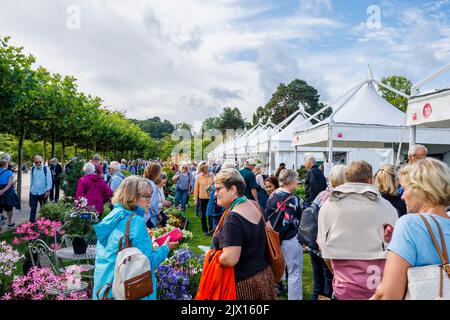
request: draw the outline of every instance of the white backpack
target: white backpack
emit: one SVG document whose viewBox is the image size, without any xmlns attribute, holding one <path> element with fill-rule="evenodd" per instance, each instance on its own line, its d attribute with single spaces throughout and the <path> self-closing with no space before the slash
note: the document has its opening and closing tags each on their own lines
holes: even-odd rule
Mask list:
<svg viewBox="0 0 450 320">
<path fill-rule="evenodd" d="M 150 260 L 137 248 L 132 246 L 130 238 L 130 223 L 134 215 L 131 215 L 127 222 L 125 235 L 120 238 L 118 254 L 116 258 L 114 273 L 114 277 L 112 285 L 112 294 L 115 300 L 137 300 L 153 293 L 153 286 Z M 107 283 L 108 287 L 103 295 L 103 299 L 106 299 L 108 293 L 111 288 L 111 285 Z M 125 240 L 125 246 L 122 247 L 123 240 Z"/>
<path fill-rule="evenodd" d="M 426 218 L 421 213 L 419 215 L 425 223 L 434 244 L 442 261 L 442 264 L 419 267 L 415 267 L 409 268 L 407 273 L 408 279 L 408 286 L 405 300 L 450 300 L 450 265 L 444 236 L 441 228 L 437 220 L 432 215 L 431 217 L 437 225 L 442 246 L 442 251 L 439 245 L 430 225 Z"/>
</svg>

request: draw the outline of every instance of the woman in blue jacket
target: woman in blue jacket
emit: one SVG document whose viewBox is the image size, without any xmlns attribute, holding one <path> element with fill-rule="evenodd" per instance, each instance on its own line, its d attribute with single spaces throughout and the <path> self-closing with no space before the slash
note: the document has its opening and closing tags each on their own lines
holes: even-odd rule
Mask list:
<svg viewBox="0 0 450 320">
<path fill-rule="evenodd" d="M 125 233 L 126 223 L 131 214 L 136 215 L 131 219 L 130 232 L 130 238 L 132 246 L 137 248 L 147 256 L 150 262 L 152 275 L 153 291 L 151 295 L 142 298 L 142 300 L 156 300 L 157 294 L 155 271 L 158 267 L 167 257 L 170 250 L 178 244 L 176 243 L 171 243 L 168 238 L 164 245 L 153 251 L 151 239 L 147 230 L 146 225 L 142 217 L 149 206 L 151 200 L 152 188 L 148 181 L 144 178 L 136 176 L 130 176 L 124 180 L 117 190 L 113 199 L 114 209 L 98 224 L 94 226 L 97 237 L 96 256 L 95 262 L 94 281 L 93 299 L 97 300 L 103 297 L 107 284 L 112 284 L 114 277 L 114 271 L 119 245 L 119 240 Z M 107 297 L 112 298 L 110 292 Z"/>
</svg>

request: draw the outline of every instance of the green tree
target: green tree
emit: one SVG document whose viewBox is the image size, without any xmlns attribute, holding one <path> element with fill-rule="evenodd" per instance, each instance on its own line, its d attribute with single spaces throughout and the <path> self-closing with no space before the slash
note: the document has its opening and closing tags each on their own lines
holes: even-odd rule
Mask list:
<svg viewBox="0 0 450 320">
<path fill-rule="evenodd" d="M 384 77 L 381 82 L 384 84 L 388 85 L 397 90 L 408 95 L 411 95 L 412 82 L 405 77 L 392 75 L 394 76 Z M 386 88 L 379 86 L 378 89 L 382 95 L 382 97 L 394 106 L 401 110 L 401 111 L 406 112 L 408 102 L 407 98 L 401 96 L 397 94 Z"/>
<path fill-rule="evenodd" d="M 207 118 L 202 124 L 202 132 L 206 132 L 205 131 L 219 128 L 220 124 L 220 118 L 218 117 L 209 117 L 211 118 Z"/>
<path fill-rule="evenodd" d="M 21 168 L 23 159 L 23 146 L 26 138 L 29 133 L 36 129 L 36 122 L 46 120 L 48 110 L 45 105 L 46 99 L 45 85 L 48 79 L 48 74 L 45 69 L 39 67 L 36 71 L 30 68 L 36 61 L 33 55 L 25 55 L 22 48 L 16 47 L 9 45 L 9 37 L 4 38 L 0 38 L 0 100 L 2 104 L 2 115 L 1 128 L 3 132 L 8 132 L 14 134 L 18 139 L 18 167 Z M 18 188 L 19 201 L 21 197 L 22 179 L 22 171 L 18 169 Z"/>
<path fill-rule="evenodd" d="M 137 120 L 131 119 L 130 121 L 139 126 L 141 130 L 148 133 L 152 138 L 157 139 L 162 139 L 165 134 L 171 134 L 175 129 L 174 125 L 170 121 L 166 120 L 162 121 L 159 117 L 155 117 L 145 120 Z"/>
<path fill-rule="evenodd" d="M 236 108 L 225 107 L 223 111 L 219 117 L 220 121 L 219 122 L 219 128 L 217 128 L 223 132 L 228 129 L 233 129 L 235 130 L 240 129 L 244 129 L 245 125 L 245 122 L 239 109 L 235 107 Z"/>
<path fill-rule="evenodd" d="M 267 104 L 263 108 L 259 106 L 253 117 L 253 122 L 254 126 L 260 119 L 264 124 L 270 119 L 272 123 L 279 124 L 293 113 L 299 109 L 299 105 L 300 101 L 305 107 L 305 111 L 312 115 L 324 107 L 324 104 L 319 102 L 320 96 L 316 89 L 303 80 L 296 79 L 287 85 L 283 83 L 280 84 Z M 331 115 L 331 110 L 327 110 L 316 117 L 322 120 Z M 315 124 L 316 120 L 310 120 Z"/>
</svg>

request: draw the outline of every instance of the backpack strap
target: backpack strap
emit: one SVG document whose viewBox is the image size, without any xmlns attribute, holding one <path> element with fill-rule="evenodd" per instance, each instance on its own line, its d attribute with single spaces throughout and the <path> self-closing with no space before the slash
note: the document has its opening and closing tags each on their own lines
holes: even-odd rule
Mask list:
<svg viewBox="0 0 450 320">
<path fill-rule="evenodd" d="M 136 215 L 134 214 L 132 214 L 128 219 L 127 221 L 125 234 L 119 240 L 119 252 L 126 248 L 128 248 L 132 246 L 130 238 L 130 226 L 132 218 Z M 123 248 L 122 243 L 124 239 L 125 241 L 125 245 Z"/>
<path fill-rule="evenodd" d="M 106 283 L 99 287 L 99 288 L 96 293 L 97 299 L 100 300 L 113 300 L 110 298 L 108 298 L 108 295 L 112 288 L 112 287 L 111 283 Z M 100 297 L 100 293 L 101 291 L 105 286 L 106 288 L 101 298 Z"/>
<path fill-rule="evenodd" d="M 281 208 L 283 208 L 289 200 L 293 198 L 294 196 L 295 195 L 291 194 L 284 200 L 280 206 L 278 206 L 276 210 L 270 215 L 268 219 L 270 220 L 270 218 L 276 214 L 281 212 Z M 278 216 L 273 226 L 274 230 L 279 220 L 281 216 L 282 215 L 278 215 Z"/>
</svg>

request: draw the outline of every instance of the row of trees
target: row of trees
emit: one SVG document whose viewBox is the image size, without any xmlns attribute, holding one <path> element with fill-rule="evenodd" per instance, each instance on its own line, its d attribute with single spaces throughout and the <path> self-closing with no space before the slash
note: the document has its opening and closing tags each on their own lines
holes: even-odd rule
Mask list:
<svg viewBox="0 0 450 320">
<path fill-rule="evenodd" d="M 151 154 L 155 142 L 135 124 L 125 118 L 124 114 L 117 112 L 113 112 L 102 106 L 102 99 L 82 93 L 78 89 L 77 80 L 71 76 L 63 76 L 59 74 L 52 74 L 43 67 L 34 68 L 36 61 L 35 57 L 24 53 L 23 48 L 10 45 L 8 37 L 4 38 L 0 37 L 0 105 L 2 112 L 0 124 L 1 132 L 15 136 L 18 141 L 17 156 L 18 167 L 22 168 L 23 156 L 23 148 L 25 140 L 50 142 L 51 146 L 51 156 L 54 157 L 57 142 L 62 145 L 62 161 L 64 162 L 65 147 L 74 145 L 76 155 L 80 149 L 86 150 L 86 157 L 92 152 L 97 152 L 116 157 L 125 155 L 129 158 L 143 156 L 151 157 L 156 155 Z M 18 170 L 18 192 L 20 196 L 22 177 L 21 170 Z"/>
</svg>

